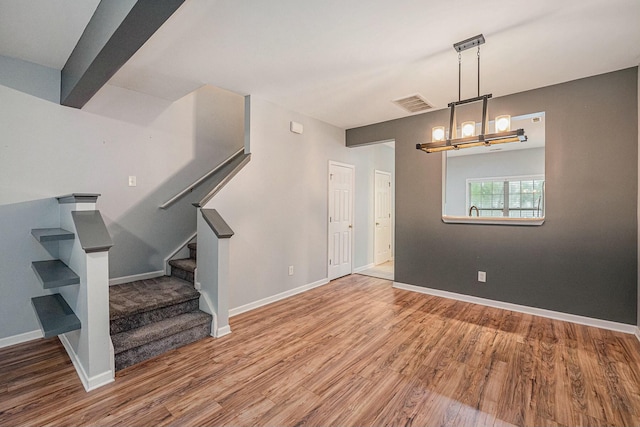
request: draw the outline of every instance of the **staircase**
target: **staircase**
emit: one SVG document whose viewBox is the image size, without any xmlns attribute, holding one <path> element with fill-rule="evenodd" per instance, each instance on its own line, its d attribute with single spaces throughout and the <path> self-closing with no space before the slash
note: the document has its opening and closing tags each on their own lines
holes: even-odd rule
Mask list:
<svg viewBox="0 0 640 427">
<path fill-rule="evenodd" d="M 171 275 L 189 282 L 194 283 L 194 275 L 196 267 L 197 253 L 197 243 L 189 243 L 188 246 L 190 257 L 189 258 L 172 260 L 169 261 L 169 265 L 171 266 Z"/>
<path fill-rule="evenodd" d="M 115 354 L 115 365 L 116 371 L 146 360 L 171 350 L 210 336 L 211 330 L 212 316 L 199 310 L 199 292 L 193 287 L 197 248 L 195 244 L 189 244 L 190 258 L 170 261 L 173 275 L 110 286 L 110 332 Z"/>
</svg>

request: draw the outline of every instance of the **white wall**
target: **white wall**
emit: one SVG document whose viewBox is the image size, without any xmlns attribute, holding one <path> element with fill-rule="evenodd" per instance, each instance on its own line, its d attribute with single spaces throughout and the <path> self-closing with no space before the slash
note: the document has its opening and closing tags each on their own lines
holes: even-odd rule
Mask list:
<svg viewBox="0 0 640 427">
<path fill-rule="evenodd" d="M 355 149 L 345 148 L 345 131 L 343 130 L 251 96 L 251 144 L 252 160 L 206 207 L 217 209 L 236 234 L 230 240 L 230 309 L 235 308 L 327 278 L 327 186 L 328 162 L 332 160 L 355 165 L 357 202 L 354 229 L 358 262 L 353 267 L 373 262 L 373 247 L 363 247 L 370 244 L 367 238 L 360 238 L 369 233 L 373 204 L 373 170 L 389 168 L 389 147 L 373 146 Z M 304 124 L 304 133 L 300 135 L 288 131 L 291 120 Z M 288 276 L 288 265 L 294 265 L 294 276 Z"/>
<path fill-rule="evenodd" d="M 163 259 L 196 230 L 196 210 L 190 203 L 198 200 L 204 190 L 197 191 L 167 211 L 158 210 L 158 206 L 208 171 L 243 145 L 243 121 L 244 97 L 209 87 L 205 87 L 173 103 L 112 86 L 105 86 L 83 110 L 68 108 L 2 85 L 9 76 L 0 75 L 0 237 L 0 339 L 36 330 L 38 326 L 29 298 L 49 293 L 42 289 L 30 267 L 32 261 L 55 257 L 55 253 L 50 254 L 30 236 L 31 228 L 56 226 L 57 206 L 51 198 L 74 192 L 101 193 L 97 205 L 114 240 L 114 246 L 110 251 L 110 277 L 114 278 L 163 270 Z M 128 175 L 137 175 L 137 187 L 128 187 Z"/>
</svg>

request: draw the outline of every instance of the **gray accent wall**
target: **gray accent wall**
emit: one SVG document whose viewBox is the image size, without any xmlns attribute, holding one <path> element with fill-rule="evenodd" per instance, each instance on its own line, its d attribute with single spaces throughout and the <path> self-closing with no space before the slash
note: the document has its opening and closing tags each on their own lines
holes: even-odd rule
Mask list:
<svg viewBox="0 0 640 427">
<path fill-rule="evenodd" d="M 396 247 L 395 278 L 398 282 L 628 324 L 637 323 L 638 245 L 637 199 L 638 195 L 638 67 L 623 70 L 493 99 L 489 105 L 490 116 L 505 114 L 518 115 L 544 111 L 546 123 L 546 222 L 540 227 L 446 224 L 441 221 L 442 183 L 442 154 L 426 154 L 415 149 L 415 144 L 428 141 L 432 126 L 447 123 L 448 109 L 348 130 L 347 145 L 354 146 L 384 139 L 396 139 Z M 477 270 L 487 271 L 487 283 L 477 282 Z"/>
</svg>

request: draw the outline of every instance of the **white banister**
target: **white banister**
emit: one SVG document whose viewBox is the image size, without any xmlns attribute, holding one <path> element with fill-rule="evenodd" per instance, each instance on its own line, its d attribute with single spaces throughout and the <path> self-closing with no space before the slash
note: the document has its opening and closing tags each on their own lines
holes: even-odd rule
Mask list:
<svg viewBox="0 0 640 427">
<path fill-rule="evenodd" d="M 112 242 L 100 213 L 95 208 L 95 202 L 71 195 L 60 199 L 60 227 L 75 234 L 75 239 L 59 241 L 59 258 L 80 276 L 80 284 L 58 289 L 81 322 L 81 329 L 68 332 L 59 336 L 73 363 L 85 389 L 89 391 L 108 383 L 114 381 L 113 349 L 109 332 L 109 259 L 108 250 L 112 246 Z"/>
<path fill-rule="evenodd" d="M 220 337 L 230 333 L 229 318 L 229 289 L 230 285 L 229 270 L 229 241 L 233 233 L 231 229 L 217 212 L 212 209 L 199 209 L 200 213 L 197 217 L 198 243 L 198 259 L 197 280 L 201 294 L 201 309 L 213 315 L 212 333 L 213 337 Z"/>
</svg>

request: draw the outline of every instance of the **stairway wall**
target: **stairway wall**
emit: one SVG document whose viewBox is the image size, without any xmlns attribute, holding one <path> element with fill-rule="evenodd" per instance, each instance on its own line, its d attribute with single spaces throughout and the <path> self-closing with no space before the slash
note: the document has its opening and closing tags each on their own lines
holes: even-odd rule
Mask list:
<svg viewBox="0 0 640 427">
<path fill-rule="evenodd" d="M 57 199 L 51 198 L 0 206 L 0 275 L 0 346 L 12 344 L 11 336 L 20 341 L 39 337 L 41 334 L 31 302 L 32 297 L 55 293 L 56 289 L 47 290 L 42 287 L 31 268 L 31 261 L 58 259 L 58 242 L 41 244 L 28 234 L 31 228 L 50 228 L 59 226 L 60 219 Z M 28 334 L 23 337 L 14 337 L 20 334 Z"/>
<path fill-rule="evenodd" d="M 163 259 L 196 230 L 195 209 L 190 204 L 206 194 L 206 188 L 196 191 L 166 211 L 158 210 L 159 206 L 243 146 L 244 98 L 237 94 L 206 86 L 174 103 L 108 85 L 82 110 L 67 108 L 2 85 L 6 76 L 0 76 L 0 240 L 0 283 L 2 287 L 0 302 L 0 346 L 9 342 L 4 339 L 38 330 L 38 325 L 29 302 L 31 297 L 43 294 L 29 268 L 31 260 L 46 259 L 33 247 L 29 233 L 31 228 L 53 226 L 58 211 L 48 209 L 53 197 L 74 192 L 102 193 L 97 205 L 113 238 L 114 246 L 110 251 L 110 277 L 115 278 L 164 270 Z M 137 175 L 137 187 L 128 187 L 128 175 Z"/>
<path fill-rule="evenodd" d="M 233 309 L 298 288 L 327 280 L 327 185 L 329 160 L 353 164 L 356 168 L 355 245 L 354 268 L 373 262 L 373 182 L 375 169 L 388 170 L 393 167 L 393 149 L 383 145 L 378 145 L 353 149 L 345 147 L 344 130 L 296 112 L 285 109 L 255 96 L 251 96 L 251 162 L 213 198 L 205 207 L 217 209 L 235 233 L 230 240 L 230 296 L 229 307 Z M 289 131 L 290 120 L 303 123 L 305 132 L 300 136 Z M 294 265 L 294 276 L 288 276 L 288 265 Z"/>
</svg>

